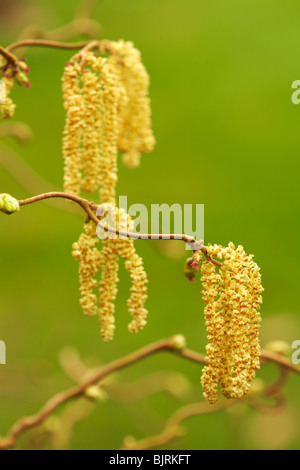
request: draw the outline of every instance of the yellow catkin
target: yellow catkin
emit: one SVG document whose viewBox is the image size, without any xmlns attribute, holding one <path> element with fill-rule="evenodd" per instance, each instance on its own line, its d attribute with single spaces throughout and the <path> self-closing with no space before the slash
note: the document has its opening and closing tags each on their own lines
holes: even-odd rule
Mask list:
<svg viewBox="0 0 300 470">
<path fill-rule="evenodd" d="M 114 244 L 115 244 L 115 240 L 108 239 L 103 241 L 103 247 L 101 253 L 101 262 L 100 299 L 100 305 L 99 314 L 101 330 L 101 336 L 106 343 L 113 340 L 115 328 L 115 319 L 114 315 L 115 309 L 115 301 L 117 293 L 118 273 L 118 259 Z"/>
<path fill-rule="evenodd" d="M 14 78 L 4 77 L 5 78 L 1 79 L 2 85 L 1 83 L 2 92 L 4 96 L 1 96 L 0 102 L 0 109 L 1 115 L 3 119 L 8 119 L 13 117 L 15 112 L 16 105 L 14 104 L 12 100 L 9 96 L 14 84 Z"/>
<path fill-rule="evenodd" d="M 142 62 L 140 53 L 131 42 L 118 41 L 112 44 L 112 49 L 114 53 L 110 59 L 118 68 L 119 72 L 120 80 L 126 92 L 123 97 L 123 104 L 120 105 L 120 131 L 118 143 L 119 150 L 124 153 L 123 158 L 123 162 L 128 166 L 133 168 L 138 166 L 140 163 L 141 154 L 152 152 L 155 145 L 155 139 L 153 135 L 152 127 L 151 110 L 149 94 L 149 89 L 150 81 L 149 76 Z"/>
<path fill-rule="evenodd" d="M 148 313 L 147 309 L 145 309 L 145 304 L 147 297 L 147 276 L 143 264 L 142 258 L 138 256 L 135 250 L 133 239 L 127 239 L 110 234 L 109 236 L 113 238 L 107 241 L 109 241 L 114 252 L 122 258 L 125 259 L 125 267 L 128 271 L 131 278 L 132 286 L 130 290 L 131 294 L 128 303 L 129 311 L 133 318 L 131 322 L 128 326 L 129 332 L 136 334 L 138 331 L 143 329 L 146 324 L 146 320 Z M 123 231 L 131 231 L 133 227 L 132 221 L 125 211 L 117 208 L 113 205 L 109 204 L 105 204 L 101 207 L 107 212 L 107 221 L 110 226 L 114 226 Z M 107 236 L 106 232 L 100 230 L 97 235 L 103 236 Z"/>
<path fill-rule="evenodd" d="M 220 379 L 222 369 L 223 353 L 221 348 L 224 323 L 222 315 L 216 311 L 216 303 L 219 293 L 219 286 L 220 276 L 216 272 L 216 267 L 208 262 L 204 262 L 201 267 L 202 273 L 203 295 L 203 299 L 206 304 L 205 311 L 205 315 L 208 339 L 209 343 L 206 347 L 206 359 L 208 363 L 208 366 L 204 367 L 201 378 L 203 390 L 203 394 L 206 400 L 212 404 L 216 402 L 218 398 L 218 382 Z"/>
<path fill-rule="evenodd" d="M 66 65 L 63 77 L 63 90 L 64 106 L 67 113 L 66 118 L 63 141 L 63 152 L 65 164 L 64 185 L 65 192 L 74 195 L 79 195 L 82 178 L 81 172 L 83 167 L 82 160 L 82 142 L 84 123 L 83 117 L 84 115 L 84 102 L 81 88 L 80 87 L 80 80 L 81 68 L 79 64 L 73 61 Z"/>
<path fill-rule="evenodd" d="M 143 329 L 146 323 L 148 312 L 145 308 L 145 303 L 147 299 L 147 285 L 148 281 L 142 259 L 136 252 L 133 239 L 125 239 L 119 238 L 117 241 L 116 249 L 120 257 L 126 260 L 125 263 L 125 267 L 130 275 L 132 285 L 130 289 L 131 294 L 128 303 L 129 312 L 133 318 L 128 327 L 130 333 L 136 334 Z M 123 209 L 118 209 L 117 214 L 117 226 L 124 231 L 133 231 L 133 222 Z"/>
<path fill-rule="evenodd" d="M 101 92 L 99 78 L 97 74 L 93 70 L 85 69 L 82 75 L 84 104 L 84 127 L 83 150 L 83 154 L 84 178 L 81 184 L 82 190 L 86 192 L 94 192 L 98 190 L 100 185 L 100 152 L 101 130 L 101 114 L 100 110 L 101 98 Z"/>
<path fill-rule="evenodd" d="M 100 199 L 102 203 L 115 203 L 116 194 L 117 172 L 117 164 L 118 150 L 117 145 L 119 133 L 118 118 L 118 106 L 120 94 L 118 83 L 118 79 L 114 66 L 106 61 L 101 69 L 100 81 L 102 92 L 101 96 L 102 98 L 102 138 L 101 147 L 100 168 L 101 178 Z"/>
<path fill-rule="evenodd" d="M 133 318 L 132 322 L 128 326 L 129 332 L 135 334 L 145 326 L 148 313 L 144 306 L 147 299 L 147 284 L 148 282 L 146 273 L 143 265 L 143 261 L 141 257 L 137 255 L 134 245 L 133 240 L 120 240 L 119 245 L 118 252 L 121 257 L 127 260 L 125 263 L 126 268 L 130 274 L 132 285 L 131 290 L 130 288 L 131 294 L 128 303 L 129 311 Z"/>
<path fill-rule="evenodd" d="M 85 191 L 95 191 L 100 185 L 100 201 L 114 216 L 119 228 L 129 230 L 132 223 L 126 213 L 116 208 L 117 159 L 120 141 L 120 131 L 129 138 L 130 145 L 126 151 L 134 150 L 139 153 L 149 151 L 153 143 L 151 125 L 149 100 L 147 95 L 149 82 L 146 72 L 140 61 L 139 53 L 128 43 L 125 61 L 111 60 L 88 52 L 84 57 L 84 62 L 79 65 L 75 59 L 66 67 L 63 82 L 65 106 L 67 114 L 64 143 L 64 152 L 66 164 L 65 181 L 65 191 L 77 195 L 81 188 Z M 87 263 L 96 249 L 95 234 L 90 231 L 82 235 L 74 248 L 74 255 L 80 262 L 81 303 L 86 314 L 93 316 L 97 308 L 97 298 L 94 293 L 96 268 L 101 269 L 99 314 L 102 338 L 106 341 L 112 341 L 115 329 L 114 304 L 117 294 L 118 272 L 118 256 L 125 258 L 125 267 L 129 271 L 132 283 L 130 298 L 128 302 L 129 311 L 133 318 L 128 328 L 130 332 L 136 333 L 146 325 L 147 311 L 144 306 L 147 296 L 147 279 L 142 260 L 136 253 L 133 240 L 114 237 L 103 239 L 101 253 L 97 252 L 97 262 L 93 263 L 94 269 L 89 269 Z M 124 77 L 122 70 L 127 68 Z"/>
<path fill-rule="evenodd" d="M 208 366 L 204 368 L 202 376 L 202 384 L 205 398 L 212 404 L 217 400 L 217 387 L 220 382 L 222 394 L 228 398 L 240 398 L 248 392 L 256 372 L 260 365 L 259 324 L 261 320 L 259 311 L 262 300 L 261 293 L 263 292 L 259 267 L 253 260 L 253 256 L 246 254 L 242 246 L 236 248 L 231 242 L 227 248 L 216 245 L 208 247 L 208 254 L 223 261 L 218 274 L 215 267 L 206 261 L 202 267 L 202 279 L 204 288 L 203 295 L 204 300 L 207 304 L 205 311 L 208 334 L 207 358 Z"/>
<path fill-rule="evenodd" d="M 79 262 L 79 274 L 81 298 L 80 301 L 84 314 L 90 317 L 98 315 L 98 301 L 97 296 L 94 291 L 97 286 L 97 282 L 94 277 L 100 269 L 101 255 L 97 248 L 99 240 L 96 234 L 96 225 L 92 222 L 85 224 L 85 233 L 81 234 L 78 242 L 73 244 L 73 255 Z"/>
</svg>

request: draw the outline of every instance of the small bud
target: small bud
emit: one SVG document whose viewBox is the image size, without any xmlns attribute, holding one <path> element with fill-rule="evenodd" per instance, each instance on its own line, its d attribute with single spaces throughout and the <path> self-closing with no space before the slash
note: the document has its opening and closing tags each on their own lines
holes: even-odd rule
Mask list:
<svg viewBox="0 0 300 470">
<path fill-rule="evenodd" d="M 25 72 L 20 71 L 16 73 L 15 78 L 16 82 L 21 86 L 23 86 L 28 87 L 29 81 L 27 76 Z"/>
<path fill-rule="evenodd" d="M 98 386 L 89 386 L 85 391 L 85 396 L 90 399 L 96 401 L 105 401 L 107 397 L 105 392 Z"/>
<path fill-rule="evenodd" d="M 171 338 L 170 342 L 170 346 L 174 349 L 179 350 L 185 349 L 186 347 L 186 340 L 185 336 L 178 334 Z"/>
<path fill-rule="evenodd" d="M 9 215 L 19 211 L 20 209 L 18 200 L 17 200 L 8 194 L 2 193 L 4 194 L 0 194 L 0 211 L 4 213 Z"/>
<path fill-rule="evenodd" d="M 28 66 L 25 61 L 26 60 L 20 59 L 18 62 L 18 66 L 19 70 L 20 70 L 26 73 L 27 75 L 30 71 L 30 70 Z"/>
<path fill-rule="evenodd" d="M 195 269 L 193 261 L 193 258 L 188 258 L 186 261 L 184 269 L 184 273 L 187 278 L 188 278 L 189 282 L 195 282 L 195 278 L 197 273 L 197 269 Z"/>
</svg>

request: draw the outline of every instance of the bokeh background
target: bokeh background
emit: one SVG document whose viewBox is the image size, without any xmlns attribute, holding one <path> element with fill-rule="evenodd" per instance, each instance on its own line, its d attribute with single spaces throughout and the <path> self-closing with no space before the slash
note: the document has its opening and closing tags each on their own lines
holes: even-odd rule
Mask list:
<svg viewBox="0 0 300 470">
<path fill-rule="evenodd" d="M 205 242 L 226 244 L 230 241 L 243 245 L 261 267 L 265 290 L 261 334 L 262 347 L 274 339 L 291 343 L 300 338 L 299 297 L 299 195 L 300 107 L 291 103 L 292 82 L 300 78 L 299 1 L 217 0 L 210 2 L 195 0 L 102 0 L 94 10 L 93 18 L 102 24 L 102 38 L 132 40 L 141 51 L 151 78 L 153 122 L 157 145 L 152 155 L 144 156 L 140 168 L 131 170 L 119 165 L 119 194 L 128 196 L 129 203 L 156 203 L 205 204 Z M 7 365 L 0 367 L 0 434 L 4 435 L 19 417 L 35 413 L 49 397 L 73 384 L 63 369 L 77 353 L 90 367 L 105 364 L 158 339 L 180 333 L 186 336 L 189 347 L 204 353 L 206 338 L 200 282 L 189 284 L 182 274 L 186 253 L 180 244 L 140 241 L 136 244 L 149 275 L 148 326 L 136 337 L 127 332 L 128 315 L 126 303 L 130 284 L 127 273 L 121 268 L 116 313 L 117 327 L 115 341 L 105 345 L 100 338 L 97 319 L 87 319 L 82 315 L 79 304 L 78 266 L 71 254 L 71 246 L 81 233 L 84 218 L 80 212 L 70 213 L 63 200 L 55 207 L 42 203 L 25 208 L 17 215 L 0 219 L 0 337 L 7 345 Z M 27 123 L 32 131 L 32 140 L 23 146 L 10 137 L 2 138 L 0 170 L 1 192 L 7 192 L 21 199 L 53 188 L 62 188 L 63 172 L 61 141 L 64 119 L 61 90 L 61 75 L 71 52 L 30 48 L 24 53 L 31 69 L 32 89 L 15 87 L 13 94 L 17 109 L 14 120 Z M 160 432 L 174 411 L 188 402 L 202 398 L 200 366 L 166 355 L 151 358 L 119 374 L 112 380 L 130 384 L 157 371 L 165 371 L 173 384 L 171 393 L 159 392 L 141 402 L 121 404 L 117 398 L 74 410 L 62 409 L 64 420 L 78 412 L 78 420 L 70 436 L 64 436 L 56 446 L 74 449 L 118 449 L 128 434 L 140 438 Z M 287 405 L 278 416 L 264 416 L 242 404 L 220 413 L 192 418 L 185 423 L 186 435 L 167 447 L 177 449 L 299 449 L 300 427 L 299 377 L 292 375 L 286 387 Z M 60 27 L 71 20 L 78 2 L 63 2 L 58 0 L 6 2 L 0 2 L 0 43 L 4 46 L 14 41 L 29 24 L 37 24 L 47 31 Z M 259 379 L 268 382 L 276 379 L 277 368 L 269 364 L 258 373 Z M 27 436 L 19 444 L 38 448 L 42 436 Z M 47 426 L 59 428 L 60 421 L 53 419 Z"/>
</svg>

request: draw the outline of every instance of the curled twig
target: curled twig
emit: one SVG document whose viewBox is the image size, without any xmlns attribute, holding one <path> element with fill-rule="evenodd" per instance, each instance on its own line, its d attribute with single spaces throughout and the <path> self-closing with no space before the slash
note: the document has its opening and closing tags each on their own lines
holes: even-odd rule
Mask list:
<svg viewBox="0 0 300 470">
<path fill-rule="evenodd" d="M 179 346 L 183 342 L 181 337 L 176 336 L 170 339 L 158 341 L 118 360 L 114 361 L 93 373 L 84 381 L 79 385 L 69 390 L 59 393 L 47 402 L 36 415 L 29 417 L 23 418 L 14 425 L 8 434 L 6 438 L 0 439 L 0 449 L 7 449 L 15 447 L 18 438 L 28 430 L 33 428 L 43 423 L 45 419 L 64 404 L 84 395 L 91 386 L 98 384 L 105 378 L 114 373 L 160 352 L 169 352 L 183 358 L 199 364 L 205 364 L 205 359 L 203 355 L 188 349 L 180 349 Z M 300 374 L 300 367 L 294 365 L 277 353 L 262 351 L 261 358 L 261 362 L 270 361 L 285 366 L 290 370 Z M 194 415 L 199 405 L 202 410 L 203 403 L 193 405 L 189 408 L 180 411 L 175 415 L 176 419 L 172 418 L 171 424 L 177 423 L 190 416 Z M 205 404 L 205 410 L 213 411 L 218 409 L 231 401 L 221 401 L 219 404 L 214 406 Z M 252 406 L 261 406 L 251 401 Z M 281 399 L 281 396 L 277 395 L 277 401 Z"/>
<path fill-rule="evenodd" d="M 211 258 L 207 252 L 207 247 L 203 246 L 202 243 L 197 242 L 193 237 L 183 234 L 139 234 L 131 232 L 127 232 L 102 224 L 100 218 L 98 218 L 94 211 L 99 211 L 100 213 L 101 206 L 95 204 L 87 200 L 80 197 L 61 192 L 53 192 L 51 193 L 46 193 L 35 196 L 31 198 L 19 201 L 20 206 L 28 205 L 40 201 L 51 198 L 62 198 L 71 200 L 79 205 L 87 214 L 90 219 L 103 231 L 118 235 L 124 238 L 129 238 L 139 240 L 147 240 L 151 239 L 156 240 L 182 240 L 192 248 L 193 250 L 195 245 L 199 244 L 199 248 L 204 254 L 207 260 L 213 264 L 221 267 L 221 263 Z"/>
</svg>

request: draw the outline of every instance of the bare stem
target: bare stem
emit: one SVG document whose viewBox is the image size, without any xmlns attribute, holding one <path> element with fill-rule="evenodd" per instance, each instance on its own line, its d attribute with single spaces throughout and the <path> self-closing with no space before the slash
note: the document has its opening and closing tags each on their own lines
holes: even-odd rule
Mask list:
<svg viewBox="0 0 300 470">
<path fill-rule="evenodd" d="M 76 43 L 72 43 L 62 42 L 46 39 L 25 39 L 16 42 L 10 45 L 5 49 L 1 48 L 0 53 L 3 55 L 2 51 L 9 52 L 16 49 L 23 47 L 46 47 L 65 50 L 73 50 L 80 49 L 86 46 L 92 41 L 84 41 Z"/>
<path fill-rule="evenodd" d="M 94 373 L 93 376 L 78 386 L 56 395 L 46 403 L 36 415 L 29 417 L 23 418 L 14 425 L 6 438 L 0 439 L 0 449 L 8 449 L 14 447 L 16 444 L 18 437 L 26 431 L 40 424 L 49 416 L 63 404 L 68 402 L 85 394 L 85 391 L 91 386 L 97 384 L 106 377 L 111 374 L 127 367 L 157 353 L 165 351 L 174 352 L 176 347 L 174 344 L 173 338 L 166 340 L 161 340 L 120 359 L 112 362 L 110 364 Z"/>
<path fill-rule="evenodd" d="M 6 438 L 0 439 L 0 449 L 7 449 L 15 447 L 19 437 L 27 431 L 43 423 L 50 415 L 64 404 L 77 398 L 85 395 L 85 393 L 91 386 L 99 384 L 106 377 L 118 371 L 128 367 L 158 353 L 164 352 L 168 352 L 198 364 L 205 364 L 205 357 L 197 352 L 186 349 L 178 349 L 176 343 L 176 337 L 161 340 L 151 344 L 129 355 L 114 361 L 102 368 L 96 371 L 80 384 L 75 387 L 56 395 L 45 404 L 36 415 L 23 418 L 14 425 L 9 432 Z M 206 410 L 216 411 L 224 406 L 224 402 L 220 402 L 220 405 L 214 405 L 214 407 L 202 404 L 191 405 L 176 413 L 169 423 L 174 429 L 174 424 L 178 425 L 182 420 L 187 418 L 192 415 L 202 413 Z M 273 352 L 266 351 L 262 351 L 261 356 L 261 362 L 271 361 L 300 375 L 300 367 L 293 365 L 285 357 Z"/>
<path fill-rule="evenodd" d="M 88 215 L 93 214 L 92 209 L 96 210 L 98 206 L 96 206 L 92 203 L 80 197 L 62 192 L 49 192 L 45 193 L 26 199 L 19 201 L 20 208 L 22 206 L 28 205 L 45 200 L 53 198 L 60 198 L 72 201 L 79 205 Z M 96 218 L 95 222 L 98 221 Z"/>
<path fill-rule="evenodd" d="M 220 267 L 221 263 L 213 259 L 208 255 L 207 248 L 198 242 L 193 237 L 183 234 L 138 234 L 133 232 L 129 232 L 105 225 L 101 221 L 96 215 L 94 211 L 101 208 L 101 205 L 97 205 L 86 200 L 80 197 L 61 192 L 54 192 L 50 193 L 46 193 L 27 199 L 19 201 L 20 206 L 23 206 L 51 198 L 63 198 L 71 200 L 79 205 L 87 214 L 92 221 L 101 229 L 105 232 L 108 232 L 124 238 L 129 238 L 137 240 L 150 240 L 148 239 L 157 240 L 181 240 L 188 244 L 193 251 L 200 250 L 203 252 L 208 261 Z"/>
<path fill-rule="evenodd" d="M 14 55 L 9 52 L 9 50 L 4 48 L 0 45 L 0 55 L 2 55 L 7 61 L 9 63 L 12 65 L 14 65 L 17 59 Z"/>
<path fill-rule="evenodd" d="M 235 403 L 234 400 L 229 400 L 223 399 L 213 406 L 205 402 L 199 402 L 186 405 L 175 412 L 167 422 L 162 432 L 156 435 L 137 440 L 131 437 L 125 438 L 121 450 L 146 450 L 164 446 L 177 439 L 183 436 L 184 432 L 181 426 L 184 421 L 194 416 L 216 413 L 229 407 Z"/>
</svg>

